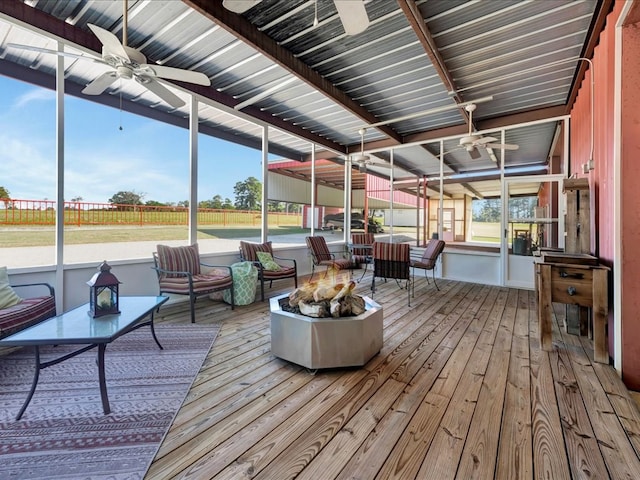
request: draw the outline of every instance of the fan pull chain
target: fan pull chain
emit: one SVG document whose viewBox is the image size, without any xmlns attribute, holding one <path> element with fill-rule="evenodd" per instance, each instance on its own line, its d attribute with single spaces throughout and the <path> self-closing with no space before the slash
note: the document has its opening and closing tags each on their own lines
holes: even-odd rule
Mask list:
<svg viewBox="0 0 640 480">
<path fill-rule="evenodd" d="M 123 132 L 122 119 L 122 80 L 120 77 L 119 82 L 120 80 L 119 97 L 119 124 L 120 122 L 119 130 Z"/>
</svg>

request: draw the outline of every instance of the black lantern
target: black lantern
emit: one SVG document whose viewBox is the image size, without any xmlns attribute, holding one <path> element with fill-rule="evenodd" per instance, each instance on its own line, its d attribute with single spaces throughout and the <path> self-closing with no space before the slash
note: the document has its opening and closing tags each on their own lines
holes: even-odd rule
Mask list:
<svg viewBox="0 0 640 480">
<path fill-rule="evenodd" d="M 119 314 L 119 298 L 118 287 L 120 283 L 116 277 L 110 272 L 111 268 L 105 260 L 98 268 L 99 272 L 94 275 L 87 283 L 90 287 L 90 309 L 89 313 L 94 317 L 98 317 L 111 314 Z"/>
</svg>

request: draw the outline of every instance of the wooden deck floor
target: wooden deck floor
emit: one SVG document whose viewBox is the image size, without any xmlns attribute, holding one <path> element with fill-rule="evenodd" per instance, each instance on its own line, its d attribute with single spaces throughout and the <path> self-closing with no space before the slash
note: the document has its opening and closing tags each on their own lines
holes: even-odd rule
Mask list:
<svg viewBox="0 0 640 480">
<path fill-rule="evenodd" d="M 406 294 L 392 282 L 381 285 L 374 298 L 384 307 L 384 348 L 364 368 L 323 371 L 315 373 L 271 356 L 268 302 L 259 302 L 230 311 L 222 304 L 205 300 L 199 305 L 198 322 L 222 321 L 219 336 L 149 471 L 147 478 L 260 479 L 266 480 L 303 479 L 508 479 L 640 479 L 640 412 L 612 367 L 593 363 L 589 341 L 566 333 L 554 323 L 554 352 L 541 352 L 537 340 L 536 301 L 532 291 L 441 281 L 439 292 L 420 281 L 416 287 L 416 297 L 408 308 Z M 168 307 L 159 321 L 188 321 L 188 312 L 182 307 Z M 368 295 L 368 285 L 361 284 L 360 293 Z M 561 321 L 562 308 L 556 308 L 556 319 Z"/>
</svg>

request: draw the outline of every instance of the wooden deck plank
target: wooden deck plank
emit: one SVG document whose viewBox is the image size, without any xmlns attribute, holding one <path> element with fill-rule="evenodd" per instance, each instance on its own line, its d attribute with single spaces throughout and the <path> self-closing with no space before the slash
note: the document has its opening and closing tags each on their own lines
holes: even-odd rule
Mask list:
<svg viewBox="0 0 640 480">
<path fill-rule="evenodd" d="M 609 478 L 608 473 L 587 413 L 584 405 L 584 401 L 577 386 L 577 381 L 574 375 L 571 360 L 563 344 L 561 349 L 556 342 L 550 355 L 557 400 L 562 421 L 562 427 L 567 453 L 569 457 L 572 475 L 573 479 L 592 478 Z M 552 324 L 553 335 L 556 339 L 561 338 L 561 329 L 555 320 Z"/>
<path fill-rule="evenodd" d="M 537 302 L 534 292 L 442 280 L 440 292 L 423 284 L 408 308 L 405 293 L 392 282 L 378 284 L 375 298 L 384 308 L 384 344 L 381 352 L 362 368 L 322 370 L 316 375 L 270 354 L 269 302 L 257 302 L 231 310 L 227 304 L 203 299 L 196 302 L 197 323 L 219 323 L 221 328 L 217 339 L 145 478 L 242 479 L 372 479 L 481 478 L 510 479 L 631 478 L 636 475 L 640 445 L 640 413 L 614 370 L 608 364 L 594 364 L 585 339 L 565 336 L 552 321 L 553 350 L 548 353 L 539 349 Z M 189 324 L 188 305 L 173 305 L 162 309 L 155 321 Z M 270 296 L 286 292 L 290 285 L 268 290 Z M 369 285 L 361 283 L 355 289 L 366 296 Z"/>
<path fill-rule="evenodd" d="M 479 479 L 492 478 L 494 474 L 505 394 L 506 383 L 517 307 L 517 290 L 510 290 L 504 313 L 496 337 L 475 409 L 471 425 L 467 437 L 456 477 L 460 479 Z"/>
<path fill-rule="evenodd" d="M 531 382 L 529 348 L 529 292 L 518 291 L 518 306 L 512 340 L 511 354 L 508 373 L 497 462 L 496 478 L 515 479 L 525 480 L 533 478 L 533 468 L 531 422 Z"/>
<path fill-rule="evenodd" d="M 497 291 L 478 288 L 474 299 L 477 310 L 469 310 L 466 320 L 468 328 L 464 331 L 458 331 L 458 343 L 452 335 L 447 337 L 448 342 L 442 342 L 432 356 L 424 364 L 424 372 L 419 372 L 409 385 L 407 393 L 393 410 L 406 413 L 405 418 L 392 416 L 391 420 L 403 422 L 393 428 L 397 430 L 402 426 L 402 434 L 384 463 L 384 457 L 375 458 L 374 442 L 367 446 L 372 453 L 367 460 L 368 465 L 362 460 L 357 464 L 353 463 L 341 474 L 341 478 L 351 478 L 359 469 L 382 465 L 381 469 L 377 475 L 378 478 L 414 478 L 418 471 L 443 415 L 474 350 L 475 346 L 482 334 L 488 317 L 497 297 Z M 430 389 L 429 381 L 433 376 L 437 376 Z M 451 341 L 457 343 L 453 349 L 450 345 Z M 391 425 L 385 425 L 385 429 L 389 429 Z M 446 355 L 446 350 L 452 353 Z"/>
<path fill-rule="evenodd" d="M 507 302 L 508 291 L 504 289 L 498 291 L 495 304 L 491 311 L 487 322 L 458 384 L 451 400 L 445 411 L 436 433 L 420 468 L 417 478 L 423 478 L 427 475 L 431 475 L 435 478 L 442 479 L 454 477 L 459 465 L 462 451 L 480 390 L 498 330 Z"/>
<path fill-rule="evenodd" d="M 618 420 L 614 409 L 609 400 L 589 358 L 579 337 L 560 330 L 564 344 L 569 348 L 565 349 L 571 360 L 577 384 L 579 389 L 595 435 L 609 474 L 615 479 L 640 479 L 640 461 L 621 424 Z M 589 344 L 588 349 L 593 352 L 593 346 Z"/>
<path fill-rule="evenodd" d="M 448 331 L 448 327 L 436 331 L 436 326 L 427 323 L 411 333 L 406 339 L 385 358 L 384 362 L 378 365 L 353 389 L 342 399 L 315 422 L 313 426 L 291 444 L 280 456 L 277 463 L 273 462 L 258 474 L 254 478 L 261 480 L 294 478 L 308 463 L 311 459 L 352 417 L 417 348 L 430 348 L 432 352 Z M 454 296 L 450 302 L 451 308 L 442 307 L 446 311 L 453 311 L 454 307 L 462 300 Z M 429 339 L 429 346 L 424 346 L 425 338 Z M 441 323 L 446 323 L 446 316 Z"/>
<path fill-rule="evenodd" d="M 570 480 L 571 476 L 568 458 L 566 454 L 559 409 L 556 398 L 549 353 L 540 349 L 539 334 L 539 321 L 537 312 L 530 312 L 529 320 L 530 334 L 529 338 L 530 354 L 531 388 L 532 434 L 534 478 L 540 480 L 546 479 L 561 480 Z"/>
</svg>

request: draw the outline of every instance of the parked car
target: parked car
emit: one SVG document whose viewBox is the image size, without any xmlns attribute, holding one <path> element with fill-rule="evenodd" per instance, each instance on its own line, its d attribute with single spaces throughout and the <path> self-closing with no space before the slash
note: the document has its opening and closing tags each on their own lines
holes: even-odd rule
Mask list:
<svg viewBox="0 0 640 480">
<path fill-rule="evenodd" d="M 344 229 L 344 213 L 338 213 L 336 214 L 328 214 L 323 219 L 325 228 L 334 229 Z M 351 230 L 364 230 L 365 224 L 362 214 L 357 213 L 353 213 L 351 219 Z M 383 233 L 384 231 L 380 225 L 371 218 L 368 218 L 368 230 L 372 233 Z"/>
</svg>

